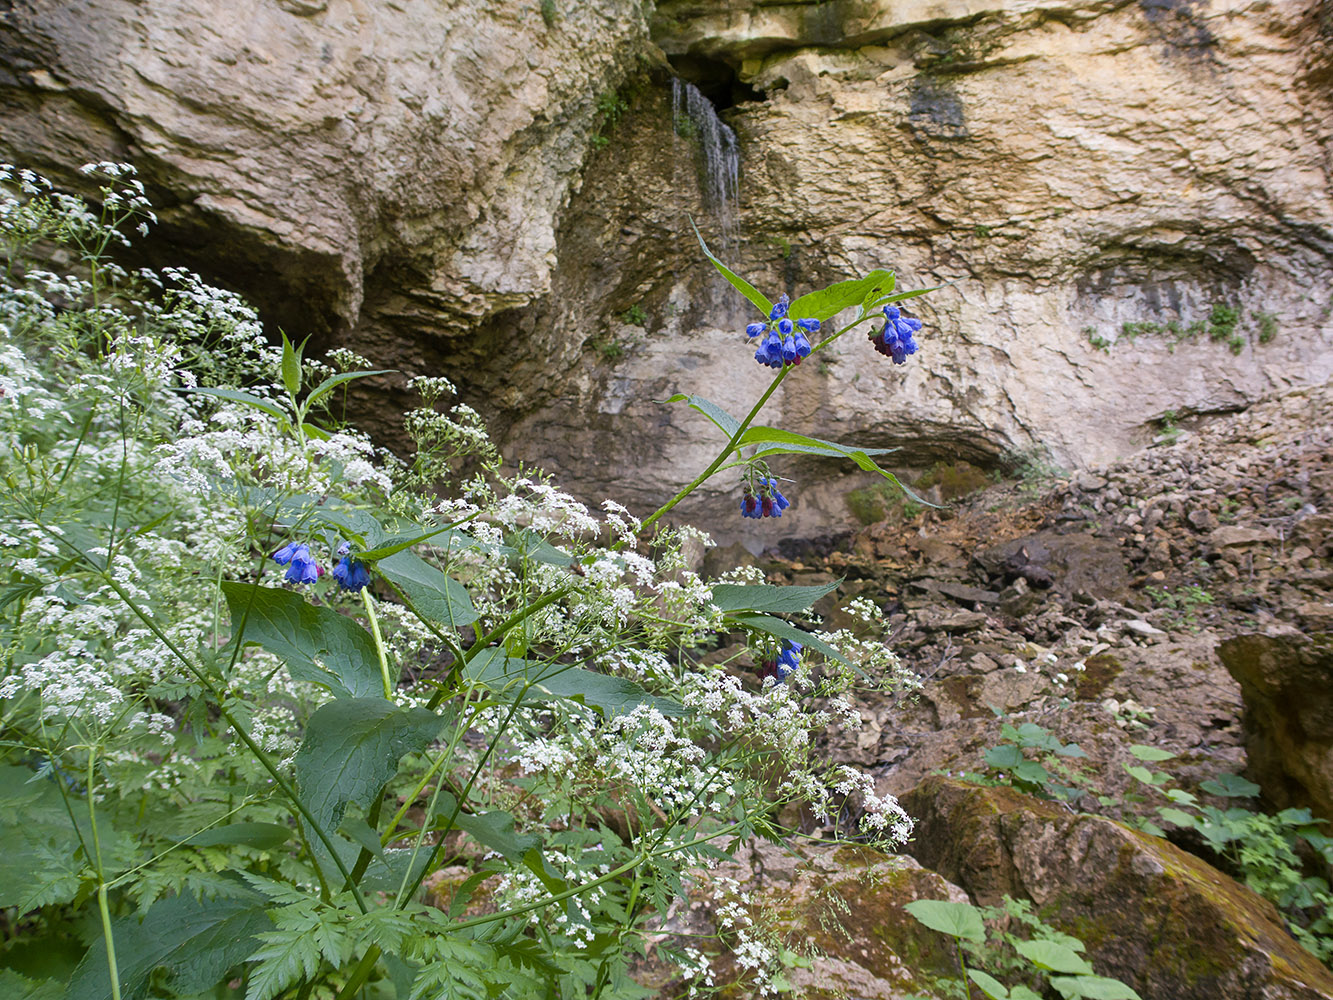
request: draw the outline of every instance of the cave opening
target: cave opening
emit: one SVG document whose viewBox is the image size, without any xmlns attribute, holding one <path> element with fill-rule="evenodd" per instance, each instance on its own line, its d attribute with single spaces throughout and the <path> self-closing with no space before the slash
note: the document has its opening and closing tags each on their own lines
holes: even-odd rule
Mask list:
<svg viewBox="0 0 1333 1000">
<path fill-rule="evenodd" d="M 767 98 L 765 93 L 739 80 L 736 68 L 725 61 L 691 54 L 669 55 L 669 61 L 676 75 L 695 86 L 720 112 L 745 102 L 762 102 Z"/>
</svg>

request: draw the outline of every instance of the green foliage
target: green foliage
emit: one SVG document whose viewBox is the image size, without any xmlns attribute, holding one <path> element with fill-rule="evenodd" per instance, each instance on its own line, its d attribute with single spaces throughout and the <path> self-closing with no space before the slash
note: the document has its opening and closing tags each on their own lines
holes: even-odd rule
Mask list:
<svg viewBox="0 0 1333 1000">
<path fill-rule="evenodd" d="M 1171 613 L 1169 624 L 1173 627 L 1185 627 L 1193 630 L 1199 628 L 1199 617 L 1203 609 L 1214 604 L 1214 597 L 1200 585 L 1192 584 L 1182 586 L 1171 590 L 1150 585 L 1144 587 L 1145 593 L 1152 598 L 1157 607 L 1166 609 Z"/>
<path fill-rule="evenodd" d="M 1257 316 L 1259 329 L 1258 340 L 1260 344 L 1267 344 L 1275 339 L 1279 330 L 1278 318 L 1273 313 L 1260 312 Z"/>
<path fill-rule="evenodd" d="M 125 272 L 107 254 L 153 217 L 127 167 L 104 163 L 100 216 L 30 174 L 0 168 L 0 313 L 0 480 L 0 837 L 0 904 L 10 908 L 4 943 L 15 969 L 0 974 L 4 995 L 85 998 L 172 995 L 254 1000 L 294 997 L 646 996 L 629 972 L 649 943 L 650 920 L 685 895 L 702 859 L 721 859 L 758 834 L 778 835 L 772 817 L 788 803 L 805 802 L 820 816 L 856 815 L 858 837 L 891 845 L 908 835 L 906 815 L 864 775 L 817 750 L 829 713 L 862 679 L 890 689 L 903 675 L 880 633 L 811 635 L 802 618 L 829 589 L 710 584 L 689 569 L 682 545 L 699 533 L 647 528 L 745 448 L 744 465 L 785 453 L 834 456 L 877 469 L 869 452 L 759 424 L 764 396 L 743 420 L 686 395 L 733 439 L 707 471 L 643 523 L 611 500 L 596 515 L 537 472 L 506 476 L 475 412 L 442 403 L 455 389 L 442 374 L 408 378 L 422 405 L 405 416 L 417 453 L 400 460 L 376 448 L 337 413 L 353 381 L 384 374 L 348 352 L 320 362 L 282 333 L 272 345 L 245 303 L 180 270 Z M 700 654 L 737 630 L 751 637 L 758 660 L 781 639 L 803 646 L 801 664 L 784 685 L 740 675 Z M 806 297 L 815 309 L 882 304 L 887 276 L 882 272 Z M 30 259 L 56 247 L 75 273 L 56 276 Z M 627 110 L 615 94 L 598 104 L 607 128 Z"/>
<path fill-rule="evenodd" d="M 554 27 L 557 19 L 557 14 L 558 10 L 556 0 L 541 0 L 540 7 L 540 12 L 545 26 L 549 29 Z"/>
<path fill-rule="evenodd" d="M 641 305 L 636 303 L 623 313 L 621 315 L 621 321 L 629 325 L 642 326 L 647 321 L 647 314 Z"/>
<path fill-rule="evenodd" d="M 1031 903 L 1006 897 L 1000 907 L 979 907 L 972 904 L 922 899 L 906 904 L 904 909 L 924 926 L 956 939 L 960 973 L 958 996 L 970 997 L 972 992 L 961 985 L 970 982 L 992 1000 L 1039 1000 L 1047 985 L 1067 1000 L 1140 1000 L 1135 990 L 1118 980 L 1098 975 L 1081 953 L 1086 949 L 1082 941 L 1048 926 L 1033 910 Z M 1012 982 L 1008 986 L 997 976 Z"/>
</svg>

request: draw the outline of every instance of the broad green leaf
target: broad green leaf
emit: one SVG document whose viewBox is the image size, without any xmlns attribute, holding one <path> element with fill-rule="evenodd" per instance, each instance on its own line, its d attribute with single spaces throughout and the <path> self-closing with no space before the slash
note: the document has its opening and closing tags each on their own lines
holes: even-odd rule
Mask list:
<svg viewBox="0 0 1333 1000">
<path fill-rule="evenodd" d="M 289 394 L 294 397 L 299 391 L 302 373 L 300 351 L 294 348 L 284 332 L 280 332 L 282 347 L 280 371 L 283 383 Z"/>
<path fill-rule="evenodd" d="M 1042 996 L 1023 984 L 1016 984 L 1010 991 L 1009 1000 L 1043 1000 Z"/>
<path fill-rule="evenodd" d="M 465 587 L 406 549 L 383 559 L 377 565 L 378 571 L 405 594 L 417 611 L 433 623 L 446 628 L 457 628 L 476 622 L 479 616 Z"/>
<path fill-rule="evenodd" d="M 823 597 L 837 589 L 840 584 L 841 580 L 826 585 L 796 586 L 719 584 L 712 587 L 712 603 L 724 612 L 786 613 L 796 613 L 806 610 Z"/>
<path fill-rule="evenodd" d="M 1118 980 L 1092 975 L 1070 977 L 1056 976 L 1050 978 L 1051 985 L 1067 1000 L 1077 1000 L 1082 997 L 1088 1000 L 1143 1000 L 1129 985 Z"/>
<path fill-rule="evenodd" d="M 185 387 L 178 391 L 207 395 L 251 406 L 269 414 L 285 424 L 289 421 L 288 415 L 275 404 L 238 390 L 213 387 Z"/>
<path fill-rule="evenodd" d="M 1175 754 L 1157 747 L 1136 744 L 1129 747 L 1130 753 L 1140 760 L 1157 762 L 1174 759 Z"/>
<path fill-rule="evenodd" d="M 697 227 L 691 218 L 690 223 L 705 255 L 723 277 L 739 291 L 761 311 L 766 319 L 770 316 L 773 304 L 747 281 L 734 273 L 715 256 L 709 249 Z"/>
<path fill-rule="evenodd" d="M 1008 743 L 988 749 L 984 756 L 985 762 L 990 766 L 1002 770 L 1011 770 L 1024 763 L 1025 759 L 1019 747 Z"/>
<path fill-rule="evenodd" d="M 302 422 L 299 429 L 308 437 L 321 441 L 326 441 L 331 438 L 331 434 L 319 426 L 309 422 Z"/>
<path fill-rule="evenodd" d="M 735 435 L 740 426 L 741 421 L 711 401 L 699 396 L 678 393 L 668 398 L 665 402 L 677 402 L 684 401 L 691 407 L 705 416 L 729 438 Z"/>
<path fill-rule="evenodd" d="M 295 755 L 294 764 L 299 793 L 317 822 L 328 832 L 340 826 L 347 804 L 355 803 L 367 810 L 386 783 L 397 773 L 399 759 L 407 753 L 420 751 L 430 744 L 445 726 L 448 719 L 424 708 L 401 708 L 381 698 L 347 698 L 322 705 L 309 720 L 302 744 Z"/>
<path fill-rule="evenodd" d="M 864 672 L 849 660 L 837 649 L 815 636 L 781 619 L 765 615 L 742 613 L 731 613 L 731 619 L 738 625 L 797 643 L 819 652 L 826 657 L 841 663 L 863 676 Z"/>
<path fill-rule="evenodd" d="M 651 695 L 635 682 L 625 678 L 603 674 L 581 668 L 571 668 L 547 673 L 539 678 L 529 696 L 536 692 L 546 692 L 557 697 L 576 700 L 599 709 L 607 716 L 627 714 L 642 704 L 648 704 L 666 716 L 681 716 L 685 714 L 684 706 L 668 698 Z"/>
<path fill-rule="evenodd" d="M 1197 803 L 1197 797 L 1187 791 L 1180 789 L 1168 789 L 1164 791 L 1164 795 L 1173 802 L 1186 805 Z"/>
<path fill-rule="evenodd" d="M 1044 766 L 1037 762 L 1025 760 L 1020 764 L 1013 768 L 1011 773 L 1020 780 L 1039 785 L 1043 785 L 1053 780 L 1053 776 Z"/>
<path fill-rule="evenodd" d="M 790 304 L 789 315 L 792 319 L 809 318 L 826 321 L 846 309 L 861 305 L 867 301 L 874 301 L 892 292 L 896 280 L 893 273 L 885 270 L 875 270 L 863 277 L 839 282 L 822 289 L 799 297 Z"/>
<path fill-rule="evenodd" d="M 261 895 L 237 886 L 232 896 L 201 901 L 187 894 L 155 902 L 141 920 L 133 915 L 114 922 L 113 929 L 122 1000 L 140 1000 L 147 995 L 150 976 L 158 968 L 166 969 L 166 983 L 175 994 L 191 995 L 212 988 L 234 967 L 249 957 L 257 945 L 256 934 L 274 929 L 267 913 L 269 902 Z M 66 1000 L 110 1000 L 112 994 L 104 941 L 99 934 L 73 975 L 65 996 Z"/>
<path fill-rule="evenodd" d="M 865 450 L 829 442 L 773 427 L 758 425 L 747 429 L 738 442 L 738 447 L 757 445 L 756 457 L 788 452 L 822 454 L 848 459 L 865 471 L 874 472 L 893 483 L 915 502 L 933 508 L 940 506 L 925 500 L 899 481 L 896 476 L 880 467 L 871 457 L 871 452 L 884 455 L 884 450 Z"/>
<path fill-rule="evenodd" d="M 1169 777 L 1159 772 L 1154 772 L 1145 767 L 1138 765 L 1125 765 L 1126 772 L 1137 780 L 1151 786 L 1155 786 L 1169 780 Z"/>
<path fill-rule="evenodd" d="M 1235 774 L 1220 774 L 1216 778 L 1206 780 L 1200 783 L 1200 789 L 1211 794 L 1220 796 L 1245 798 L 1257 796 L 1260 791 L 1260 786 Z"/>
<path fill-rule="evenodd" d="M 221 586 L 229 608 L 234 641 L 244 621 L 243 643 L 258 645 L 281 658 L 294 678 L 324 686 L 341 698 L 365 698 L 384 691 L 374 639 L 368 632 L 353 620 L 329 608 L 315 607 L 296 592 L 235 582 L 223 582 Z"/>
<path fill-rule="evenodd" d="M 336 510 L 320 508 L 311 509 L 312 505 L 307 503 L 302 505 L 284 509 L 284 513 L 291 515 L 284 517 L 282 523 L 290 525 L 307 517 L 320 522 L 353 540 L 365 550 L 371 550 L 380 544 L 385 535 L 384 527 L 368 512 L 357 510 Z"/>
<path fill-rule="evenodd" d="M 514 828 L 514 818 L 510 812 L 497 811 L 475 814 L 459 811 L 454 815 L 457 805 L 456 799 L 448 793 L 441 793 L 438 813 L 445 821 L 453 816 L 453 826 L 466 832 L 478 842 L 498 852 L 510 862 L 521 862 L 528 851 L 540 848 L 540 837 L 535 834 L 518 834 Z"/>
<path fill-rule="evenodd" d="M 251 822 L 245 822 L 218 827 L 203 831 L 188 838 L 181 843 L 196 846 L 235 845 L 251 847 L 262 850 L 273 850 L 283 845 L 295 832 L 290 828 L 279 824 Z"/>
<path fill-rule="evenodd" d="M 976 907 L 970 904 L 936 900 L 918 900 L 905 904 L 906 911 L 926 927 L 951 936 L 980 943 L 985 939 L 984 925 Z"/>
<path fill-rule="evenodd" d="M 354 816 L 344 816 L 338 831 L 346 836 L 375 857 L 382 857 L 384 853 L 382 844 L 378 833 L 364 820 Z"/>
<path fill-rule="evenodd" d="M 1190 814 L 1186 813 L 1181 810 L 1168 807 L 1159 807 L 1157 811 L 1161 818 L 1167 822 L 1182 827 L 1190 827 L 1194 826 L 1194 817 Z"/>
<path fill-rule="evenodd" d="M 399 536 L 386 539 L 377 547 L 356 553 L 356 558 L 366 561 L 382 560 L 412 547 L 419 543 L 447 534 L 451 535 L 459 534 L 451 525 L 423 533 L 418 533 L 405 537 Z"/>
<path fill-rule="evenodd" d="M 338 386 L 354 380 L 392 372 L 393 370 L 369 370 L 343 373 L 329 377 L 323 381 L 311 391 L 304 402 L 304 407 L 308 409 Z"/>
<path fill-rule="evenodd" d="M 573 556 L 547 542 L 540 534 L 529 529 L 523 529 L 505 538 L 505 550 L 515 559 L 539 562 L 562 567 L 571 565 L 576 561 Z"/>
<path fill-rule="evenodd" d="M 1094 971 L 1091 965 L 1072 949 L 1056 942 L 1038 939 L 1039 940 L 1015 940 L 1012 945 L 1023 956 L 1043 970 L 1076 975 L 1091 975 Z"/>
<path fill-rule="evenodd" d="M 1003 984 L 986 973 L 975 969 L 968 969 L 968 976 L 986 995 L 994 1000 L 1010 1000 L 1010 994 Z"/>
<path fill-rule="evenodd" d="M 872 302 L 868 302 L 864 307 L 867 312 L 901 301 L 931 293 L 945 286 L 941 285 L 907 292 L 902 292 L 880 298 Z"/>
</svg>

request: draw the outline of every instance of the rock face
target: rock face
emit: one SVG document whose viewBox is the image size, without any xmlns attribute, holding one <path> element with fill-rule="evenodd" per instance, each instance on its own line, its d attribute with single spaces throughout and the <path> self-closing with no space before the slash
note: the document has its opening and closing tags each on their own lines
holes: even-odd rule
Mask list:
<svg viewBox="0 0 1333 1000">
<path fill-rule="evenodd" d="M 903 467 L 924 467 L 943 455 L 992 467 L 1005 452 L 1045 449 L 1065 465 L 1105 461 L 1145 441 L 1160 417 L 1232 410 L 1270 391 L 1333 374 L 1333 329 L 1324 282 L 1333 254 L 1333 201 L 1330 197 L 1333 29 L 1326 0 L 1284 0 L 1255 7 L 1230 0 L 956 2 L 662 0 L 649 22 L 638 0 L 465 0 L 427 7 L 342 0 L 260 3 L 14 0 L 0 23 L 0 153 L 78 184 L 72 168 L 87 159 L 132 159 L 142 170 L 164 218 L 151 257 L 192 266 L 247 293 L 291 333 L 311 331 L 399 368 L 450 375 L 499 430 L 507 457 L 544 463 L 591 501 L 615 494 L 640 512 L 654 508 L 707 461 L 718 442 L 698 415 L 655 402 L 675 391 L 697 391 L 743 413 L 768 380 L 740 340 L 745 305 L 703 265 L 685 216 L 720 241 L 698 174 L 700 132 L 673 118 L 664 55 L 722 106 L 740 141 L 740 209 L 727 259 L 768 290 L 796 293 L 880 265 L 898 270 L 901 288 L 948 285 L 920 302 L 923 351 L 900 369 L 874 354 L 857 330 L 786 381 L 767 420 L 823 437 L 901 448 Z M 721 481 L 680 514 L 752 546 L 849 526 L 845 494 L 868 481 L 825 464 L 792 462 L 775 470 L 801 479 L 781 525 L 738 523 L 735 480 Z M 366 423 L 388 441 L 402 396 L 387 385 Z"/>
<path fill-rule="evenodd" d="M 1293 629 L 1284 635 L 1247 634 L 1220 643 L 1217 655 L 1240 684 L 1244 707 L 1244 722 L 1249 769 L 1263 789 L 1265 796 L 1279 806 L 1309 806 L 1315 814 L 1333 820 L 1333 636 L 1326 632 L 1306 636 Z"/>
<path fill-rule="evenodd" d="M 1226 876 L 1161 839 L 1136 832 L 1101 817 L 1075 814 L 1004 788 L 982 788 L 942 778 L 930 778 L 902 802 L 919 823 L 911 851 L 924 864 L 965 888 L 978 902 L 993 903 L 1008 893 L 1058 912 L 1057 924 L 1082 939 L 1097 970 L 1128 982 L 1144 997 L 1202 1000 L 1219 997 L 1318 998 L 1333 996 L 1333 975 L 1290 937 L 1273 907 Z"/>
</svg>

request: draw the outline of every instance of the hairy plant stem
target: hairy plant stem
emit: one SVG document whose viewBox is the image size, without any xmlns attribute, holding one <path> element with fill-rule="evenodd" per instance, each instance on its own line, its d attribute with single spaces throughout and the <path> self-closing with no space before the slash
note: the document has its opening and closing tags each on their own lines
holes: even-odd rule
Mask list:
<svg viewBox="0 0 1333 1000">
<path fill-rule="evenodd" d="M 106 949 L 112 1000 L 121 1000 L 120 980 L 115 950 L 114 937 L 108 906 L 107 885 L 103 866 L 99 832 L 96 818 L 94 786 L 96 752 L 90 745 L 87 765 L 86 788 L 91 836 L 93 844 L 92 858 L 98 881 L 97 895 L 103 935 Z"/>
<path fill-rule="evenodd" d="M 383 685 L 384 698 L 392 702 L 394 691 L 394 684 L 390 677 L 388 663 L 387 652 L 374 608 L 374 600 L 369 591 L 369 587 L 362 587 L 361 593 L 376 649 Z"/>
</svg>

